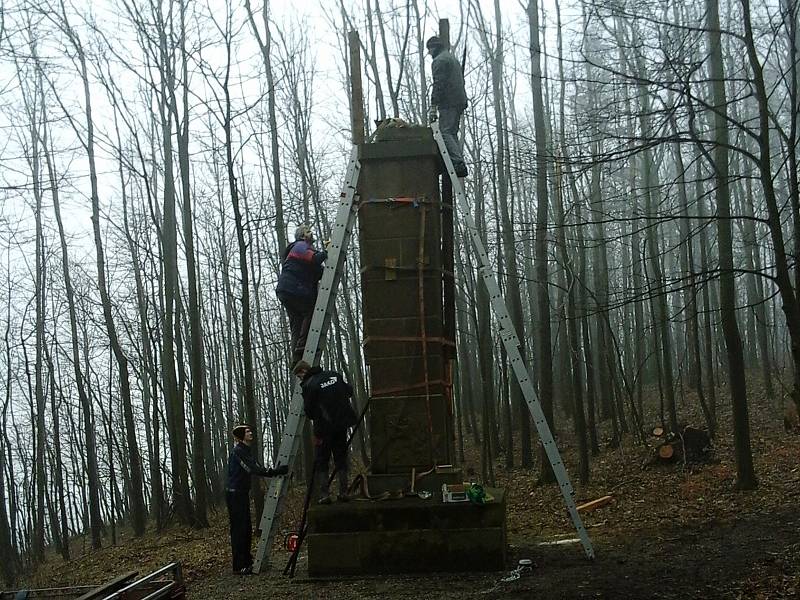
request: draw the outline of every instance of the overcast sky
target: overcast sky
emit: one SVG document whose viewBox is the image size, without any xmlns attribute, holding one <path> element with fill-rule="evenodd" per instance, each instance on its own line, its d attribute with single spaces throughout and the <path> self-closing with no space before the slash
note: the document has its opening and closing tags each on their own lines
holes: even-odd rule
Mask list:
<svg viewBox="0 0 800 600">
<path fill-rule="evenodd" d="M 313 121 L 315 144 L 324 146 L 332 161 L 340 160 L 342 173 L 349 143 L 349 113 L 342 73 L 341 44 L 330 21 L 332 15 L 337 19 L 336 27 L 340 32 L 337 0 L 272 1 L 273 20 L 289 39 L 304 27 L 311 41 L 310 50 L 315 71 Z M 0 148 L 0 160 L 4 166 L 0 179 L 7 190 L 0 212 L 11 223 L 31 218 L 30 174 L 19 140 L 26 132 L 19 128 L 22 115 L 18 80 L 12 56 L 6 51 L 2 53 L 0 130 L 7 133 Z M 65 185 L 61 200 L 68 230 L 74 235 L 74 250 L 84 247 L 88 253 L 92 252 L 87 159 L 68 125 L 62 122 L 53 126 L 51 133 L 58 149 L 58 166 Z M 527 110 L 527 84 L 528 60 L 527 56 L 528 30 L 524 9 L 519 0 L 500 0 L 509 73 L 518 68 L 516 110 L 524 115 Z M 242 102 L 257 98 L 264 92 L 258 49 L 245 18 L 244 3 L 236 0 L 233 5 L 237 31 L 234 76 L 238 80 L 236 88 Z M 107 97 L 99 85 L 93 85 L 93 99 L 98 136 L 98 160 L 102 206 L 120 194 L 116 162 L 107 140 L 114 141 L 112 113 Z M 116 52 L 138 55 L 127 18 L 118 12 L 119 0 L 104 2 L 74 2 L 75 9 L 87 14 L 91 11 L 104 35 L 121 43 Z M 64 56 L 64 47 L 55 36 L 47 36 L 39 41 L 42 56 L 55 58 L 61 66 L 53 76 L 62 101 L 82 121 L 82 90 L 74 69 Z M 468 87 L 485 87 L 485 82 L 476 80 L 483 62 L 478 53 L 475 26 L 475 12 L 478 6 L 490 27 L 494 27 L 494 0 L 489 0 L 464 2 L 463 10 L 469 12 L 467 73 Z M 463 50 L 465 16 L 458 0 L 430 0 L 431 15 L 424 24 L 425 38 L 438 32 L 438 18 L 449 18 L 453 40 L 460 39 L 459 59 Z M 204 16 L 212 14 L 219 19 L 225 14 L 226 3 L 221 0 L 202 0 L 193 4 L 195 11 Z M 362 2 L 346 1 L 355 25 L 365 41 L 368 33 Z M 394 7 L 405 7 L 406 0 L 381 0 L 381 8 L 388 22 L 395 16 L 406 21 Z M 220 46 L 209 45 L 202 50 L 204 59 L 221 66 L 225 58 Z M 137 84 L 135 75 L 116 64 L 117 75 L 133 94 Z M 554 10 L 552 0 L 546 0 L 544 8 L 548 13 L 548 43 L 554 48 Z M 562 8 L 565 27 L 580 17 L 577 5 L 565 4 Z M 201 76 L 196 72 L 192 77 L 192 87 L 199 96 L 211 97 Z M 365 101 L 372 107 L 376 106 L 373 91 L 365 77 Z M 197 117 L 192 124 L 198 135 L 206 126 Z M 219 39 L 212 29 L 201 33 L 207 40 Z M 406 52 L 420 52 L 413 40 Z M 242 158 L 255 164 L 258 158 L 253 154 Z M 93 35 L 83 27 L 85 44 Z M 22 38 L 12 38 L 5 43 L 19 45 Z M 9 21 L 21 24 L 21 18 L 12 14 Z M 46 197 L 47 218 L 51 216 L 50 201 Z M 55 102 L 51 102 L 53 114 L 60 112 Z M 204 110 L 195 100 L 198 115 Z M 331 193 L 339 185 L 330 181 Z M 80 25 L 80 19 L 75 17 L 72 25 Z M 424 8 L 425 0 L 420 0 L 420 11 Z M 255 1 L 254 10 L 259 11 L 260 5 Z"/>
</svg>

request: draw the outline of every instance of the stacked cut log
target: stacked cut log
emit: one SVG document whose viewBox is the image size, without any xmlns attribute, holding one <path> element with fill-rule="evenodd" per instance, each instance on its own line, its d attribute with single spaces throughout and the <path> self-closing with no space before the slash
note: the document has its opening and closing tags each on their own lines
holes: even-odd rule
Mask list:
<svg viewBox="0 0 800 600">
<path fill-rule="evenodd" d="M 651 432 L 659 441 L 648 464 L 682 462 L 706 462 L 712 447 L 711 439 L 706 431 L 686 425 L 677 433 L 667 432 L 661 427 L 655 427 Z"/>
</svg>

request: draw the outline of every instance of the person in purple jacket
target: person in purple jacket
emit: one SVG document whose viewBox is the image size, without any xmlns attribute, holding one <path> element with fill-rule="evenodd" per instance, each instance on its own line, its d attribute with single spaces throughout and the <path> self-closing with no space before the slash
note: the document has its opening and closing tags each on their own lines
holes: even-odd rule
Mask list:
<svg viewBox="0 0 800 600">
<path fill-rule="evenodd" d="M 288 313 L 291 336 L 291 347 L 293 364 L 302 359 L 304 349 L 317 296 L 318 284 L 323 272 L 323 263 L 327 258 L 327 252 L 323 250 L 319 251 L 314 248 L 314 237 L 310 227 L 302 225 L 295 230 L 295 241 L 289 244 L 282 255 L 282 264 L 276 291 L 277 296 Z"/>
</svg>

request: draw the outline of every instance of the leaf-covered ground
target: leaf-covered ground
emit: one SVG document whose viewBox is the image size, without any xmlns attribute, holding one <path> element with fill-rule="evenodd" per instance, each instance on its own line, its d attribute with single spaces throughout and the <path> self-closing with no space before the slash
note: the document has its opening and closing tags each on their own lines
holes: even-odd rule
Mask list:
<svg viewBox="0 0 800 600">
<path fill-rule="evenodd" d="M 274 568 L 258 576 L 241 577 L 230 574 L 227 520 L 223 509 L 214 513 L 210 530 L 173 529 L 136 539 L 124 536 L 117 546 L 83 554 L 68 563 L 54 556 L 25 582 L 32 587 L 49 587 L 82 583 L 101 582 L 130 569 L 144 573 L 173 560 L 182 562 L 190 598 L 206 599 L 295 597 L 300 598 L 625 598 L 800 598 L 800 436 L 784 433 L 777 409 L 768 406 L 756 389 L 751 391 L 752 447 L 760 485 L 756 491 L 744 492 L 734 490 L 735 473 L 729 412 L 721 407 L 721 427 L 712 462 L 692 467 L 681 464 L 641 468 L 649 451 L 627 438 L 620 448 L 593 457 L 591 483 L 576 490 L 579 503 L 611 493 L 612 503 L 583 515 L 598 557 L 588 563 L 579 545 L 539 546 L 540 542 L 571 536 L 573 530 L 555 486 L 537 487 L 535 473 L 520 469 L 504 470 L 500 461 L 495 467 L 499 485 L 508 488 L 508 539 L 510 546 L 508 571 L 499 573 L 377 577 L 329 581 L 308 580 L 301 557 L 297 578 L 289 581 L 280 574 L 288 556 L 276 539 Z M 559 443 L 570 473 L 576 473 L 574 443 L 564 422 Z M 293 490 L 289 512 L 282 524 L 287 532 L 299 522 L 300 489 Z M 531 573 L 512 581 L 505 581 L 520 558 L 529 558 L 535 563 Z M 465 466 L 479 472 L 478 453 L 472 450 Z M 699 416 L 690 423 L 702 426 Z"/>
</svg>

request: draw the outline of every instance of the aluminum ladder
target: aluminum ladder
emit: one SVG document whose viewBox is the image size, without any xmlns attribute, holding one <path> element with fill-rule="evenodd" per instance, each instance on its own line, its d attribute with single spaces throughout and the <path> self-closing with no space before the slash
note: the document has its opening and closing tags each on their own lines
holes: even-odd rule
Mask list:
<svg viewBox="0 0 800 600">
<path fill-rule="evenodd" d="M 317 298 L 302 359 L 310 365 L 318 364 L 323 344 L 334 308 L 336 293 L 345 264 L 347 250 L 352 234 L 354 219 L 357 209 L 356 190 L 360 169 L 358 158 L 358 147 L 354 145 L 352 151 L 339 201 L 339 205 L 328 248 L 328 256 L 318 288 Z M 259 527 L 262 532 L 254 558 L 253 571 L 258 574 L 264 565 L 269 563 L 270 546 L 276 531 L 279 516 L 283 509 L 290 475 L 297 454 L 305 418 L 300 383 L 296 380 L 276 463 L 289 466 L 290 473 L 285 476 L 271 478 Z"/>
<path fill-rule="evenodd" d="M 532 416 L 541 441 L 558 483 L 567 508 L 587 557 L 594 559 L 594 551 L 587 532 L 577 511 L 574 499 L 574 491 L 542 409 L 528 371 L 519 350 L 520 343 L 498 284 L 479 232 L 477 228 L 460 181 L 456 173 L 437 121 L 430 124 L 434 137 L 448 174 L 473 247 L 479 259 L 478 271 L 487 288 L 494 313 L 500 328 L 499 333 L 514 374 Z"/>
</svg>

